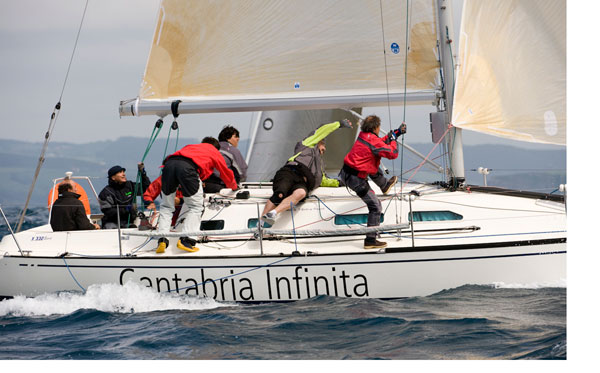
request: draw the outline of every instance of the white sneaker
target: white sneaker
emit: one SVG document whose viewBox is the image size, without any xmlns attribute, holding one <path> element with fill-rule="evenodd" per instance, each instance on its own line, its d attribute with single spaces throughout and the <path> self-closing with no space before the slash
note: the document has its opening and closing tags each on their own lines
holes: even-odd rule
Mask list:
<svg viewBox="0 0 600 373">
<path fill-rule="evenodd" d="M 273 226 L 275 222 L 279 216 L 277 212 L 273 210 L 274 211 L 271 211 L 262 216 L 262 219 L 267 223 L 272 226 Z"/>
</svg>

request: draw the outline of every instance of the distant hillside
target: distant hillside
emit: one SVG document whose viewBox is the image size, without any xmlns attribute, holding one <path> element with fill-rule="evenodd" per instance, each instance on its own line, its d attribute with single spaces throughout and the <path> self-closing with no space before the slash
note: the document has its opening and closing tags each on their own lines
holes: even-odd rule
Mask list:
<svg viewBox="0 0 600 373">
<path fill-rule="evenodd" d="M 112 166 L 118 164 L 126 168 L 128 178 L 133 179 L 136 175 L 136 164 L 141 160 L 149 139 L 130 137 L 126 137 L 111 141 L 94 142 L 85 144 L 58 143 L 50 143 L 42 169 L 31 202 L 31 207 L 45 204 L 53 178 L 63 178 L 65 171 L 73 171 L 75 175 L 86 175 L 92 178 L 94 187 L 98 193 L 106 184 L 106 170 Z M 535 151 L 500 145 L 479 145 L 477 146 L 465 146 L 465 170 L 471 170 L 481 166 L 494 169 L 488 177 L 488 185 L 550 192 L 566 181 L 566 150 Z M 0 203 L 4 206 L 23 206 L 30 186 L 41 149 L 42 144 L 10 140 L 0 140 Z M 152 180 L 159 175 L 159 168 L 165 152 L 165 139 L 157 139 L 145 161 L 149 176 Z M 423 171 L 416 174 L 413 180 L 430 181 L 440 180 L 439 174 L 430 171 L 424 166 Z M 419 165 L 420 160 L 405 150 L 403 172 Z M 483 185 L 483 179 L 477 172 L 467 171 L 467 179 L 470 184 Z M 431 150 L 432 144 L 409 144 L 426 155 Z M 178 148 L 191 143 L 196 143 L 198 138 L 179 139 Z M 393 164 L 385 162 L 389 169 L 400 173 L 400 163 L 399 159 Z M 171 139 L 166 154 L 174 152 L 175 141 Z M 240 141 L 240 149 L 245 155 L 248 141 Z M 436 158 L 440 152 L 434 152 L 430 158 Z M 405 173 L 405 178 L 411 175 Z"/>
<path fill-rule="evenodd" d="M 503 145 L 475 145 L 473 146 L 464 146 L 465 169 L 467 182 L 472 185 L 483 185 L 483 176 L 476 171 L 478 167 L 484 167 L 492 170 L 487 177 L 487 185 L 493 186 L 550 193 L 560 185 L 566 183 L 566 149 L 560 150 L 532 150 Z M 414 175 L 413 180 L 429 182 L 440 180 L 440 175 L 424 164 L 416 175 Z M 404 150 L 404 178 L 410 177 L 413 172 L 405 172 L 417 167 L 422 160 L 406 150 Z M 409 144 L 415 149 L 425 155 L 432 150 L 432 144 Z M 435 159 L 441 154 L 437 149 L 431 154 L 430 159 L 434 159 L 438 164 L 442 164 L 442 158 Z M 400 173 L 400 156 L 394 163 L 396 174 Z M 392 171 L 392 163 L 384 159 L 384 164 Z"/>
<path fill-rule="evenodd" d="M 45 160 L 36 184 L 30 206 L 37 206 L 45 204 L 54 179 L 64 177 L 66 171 L 72 171 L 74 175 L 89 176 L 92 180 L 94 187 L 98 193 L 105 186 L 107 181 L 106 174 L 108 169 L 114 165 L 120 165 L 128 170 L 126 172 L 129 179 L 135 179 L 137 172 L 136 164 L 141 161 L 148 144 L 148 138 L 123 137 L 113 141 L 103 141 L 81 144 L 51 142 L 48 147 Z M 7 206 L 24 206 L 42 147 L 42 143 L 35 143 L 0 139 L 0 176 L 3 181 L 0 185 L 0 204 Z M 151 180 L 159 176 L 160 172 L 159 167 L 162 163 L 166 143 L 166 139 L 157 139 L 152 146 L 145 160 L 146 170 Z M 198 142 L 198 138 L 180 138 L 177 144 L 177 149 L 189 144 Z M 175 139 L 170 139 L 166 155 L 175 152 Z M 240 141 L 239 147 L 244 155 L 247 147 L 247 141 Z"/>
</svg>

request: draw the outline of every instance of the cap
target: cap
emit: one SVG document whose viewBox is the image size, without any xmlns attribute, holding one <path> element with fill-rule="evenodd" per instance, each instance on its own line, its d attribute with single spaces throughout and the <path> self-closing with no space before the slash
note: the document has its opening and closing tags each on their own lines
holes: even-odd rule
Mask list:
<svg viewBox="0 0 600 373">
<path fill-rule="evenodd" d="M 125 171 L 126 169 L 118 165 L 116 165 L 112 167 L 108 170 L 108 176 L 109 178 L 118 173 L 122 171 Z"/>
</svg>

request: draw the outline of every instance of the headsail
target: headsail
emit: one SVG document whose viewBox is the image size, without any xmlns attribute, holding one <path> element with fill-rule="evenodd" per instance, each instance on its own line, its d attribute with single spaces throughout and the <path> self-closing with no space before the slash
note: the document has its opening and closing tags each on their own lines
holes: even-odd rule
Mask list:
<svg viewBox="0 0 600 373">
<path fill-rule="evenodd" d="M 457 127 L 521 141 L 566 145 L 566 0 L 506 0 L 498 1 L 464 0 L 460 44 L 459 66 L 456 77 L 452 123 Z"/>
<path fill-rule="evenodd" d="M 197 1 L 163 0 L 160 7 L 155 33 L 138 99 L 134 102 L 121 105 L 121 115 L 168 114 L 171 106 L 164 104 L 181 99 L 180 112 L 258 111 L 263 110 L 314 109 L 387 105 L 387 101 L 403 101 L 405 89 L 405 53 L 407 21 L 410 32 L 406 91 L 409 101 L 431 102 L 436 85 L 435 81 L 439 65 L 436 53 L 436 28 L 434 0 L 408 2 L 384 0 L 327 0 L 286 1 L 260 0 L 248 1 L 226 0 L 201 0 Z"/>
</svg>

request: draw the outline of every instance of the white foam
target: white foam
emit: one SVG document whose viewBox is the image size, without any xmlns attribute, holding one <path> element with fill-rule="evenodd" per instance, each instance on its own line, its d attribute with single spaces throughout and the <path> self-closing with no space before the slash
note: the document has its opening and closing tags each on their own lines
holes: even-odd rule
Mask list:
<svg viewBox="0 0 600 373">
<path fill-rule="evenodd" d="M 566 279 L 562 279 L 552 283 L 537 283 L 523 284 L 513 283 L 509 284 L 501 282 L 495 282 L 492 284 L 494 288 L 518 289 L 529 289 L 552 288 L 566 288 L 567 284 Z"/>
<path fill-rule="evenodd" d="M 80 309 L 95 309 L 100 311 L 118 313 L 131 313 L 173 310 L 204 310 L 232 305 L 220 303 L 211 298 L 204 298 L 164 293 L 160 293 L 136 283 L 129 282 L 124 285 L 109 284 L 93 285 L 88 288 L 86 293 L 63 292 L 59 293 L 45 294 L 31 298 L 20 296 L 0 302 L 0 316 L 39 316 L 64 315 L 72 313 Z"/>
</svg>

